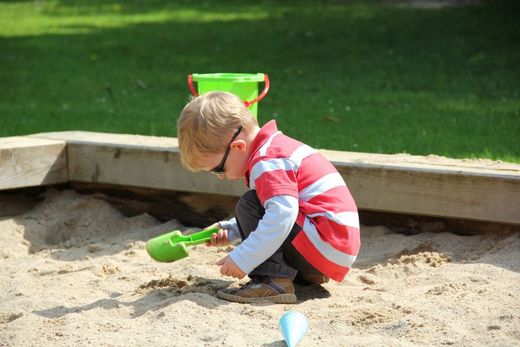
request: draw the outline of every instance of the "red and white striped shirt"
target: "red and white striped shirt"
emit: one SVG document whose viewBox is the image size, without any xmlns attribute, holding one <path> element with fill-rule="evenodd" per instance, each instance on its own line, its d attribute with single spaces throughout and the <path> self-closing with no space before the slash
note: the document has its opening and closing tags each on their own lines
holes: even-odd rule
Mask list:
<svg viewBox="0 0 520 347">
<path fill-rule="evenodd" d="M 343 179 L 334 166 L 317 151 L 306 145 L 281 133 L 273 120 L 262 127 L 252 144 L 252 149 L 245 175 L 247 187 L 255 189 L 262 205 L 271 198 L 282 195 L 298 198 L 299 210 L 296 221 L 303 229 L 293 241 L 295 248 L 320 272 L 336 281 L 342 281 L 355 260 L 360 248 L 360 231 L 357 207 Z"/>
</svg>

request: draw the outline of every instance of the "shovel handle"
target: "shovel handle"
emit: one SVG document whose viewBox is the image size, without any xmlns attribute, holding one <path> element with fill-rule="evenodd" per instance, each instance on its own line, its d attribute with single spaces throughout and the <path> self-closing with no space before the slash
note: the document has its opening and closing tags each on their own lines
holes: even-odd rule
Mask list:
<svg viewBox="0 0 520 347">
<path fill-rule="evenodd" d="M 204 243 L 211 240 L 211 236 L 216 233 L 220 230 L 219 227 L 215 227 L 207 229 L 195 233 L 190 235 L 189 236 L 190 240 L 185 242 L 184 243 L 188 246 L 196 245 Z"/>
</svg>

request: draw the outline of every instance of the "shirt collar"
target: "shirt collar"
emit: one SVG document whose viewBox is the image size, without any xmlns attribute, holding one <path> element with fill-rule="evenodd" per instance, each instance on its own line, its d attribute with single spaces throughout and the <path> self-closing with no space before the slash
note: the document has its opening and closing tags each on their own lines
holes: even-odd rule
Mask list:
<svg viewBox="0 0 520 347">
<path fill-rule="evenodd" d="M 278 131 L 277 125 L 275 120 L 270 120 L 272 121 L 267 122 L 260 130 L 256 136 L 252 143 L 252 147 L 251 156 L 258 151 L 263 144 L 271 137 L 271 135 Z"/>
<path fill-rule="evenodd" d="M 246 171 L 245 176 L 246 185 L 249 187 L 249 178 L 251 161 L 255 154 L 261 147 L 271 136 L 273 134 L 278 131 L 277 125 L 275 120 L 271 120 L 264 125 L 257 134 L 255 138 L 251 144 L 251 150 L 249 158 L 248 167 Z"/>
</svg>

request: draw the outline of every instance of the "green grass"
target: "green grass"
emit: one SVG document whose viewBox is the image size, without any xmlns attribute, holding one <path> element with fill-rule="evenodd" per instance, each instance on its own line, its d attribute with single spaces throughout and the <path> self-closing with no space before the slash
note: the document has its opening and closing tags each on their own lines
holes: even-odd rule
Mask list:
<svg viewBox="0 0 520 347">
<path fill-rule="evenodd" d="M 195 72 L 266 72 L 271 78 L 271 90 L 259 106 L 259 118 L 262 123 L 274 117 L 284 132 L 316 147 L 360 152 L 434 154 L 458 158 L 473 157 L 497 159 L 520 163 L 520 6 L 514 1 L 491 1 L 475 6 L 461 6 L 427 9 L 391 5 L 383 1 L 269 1 L 257 2 L 235 1 L 131 1 L 112 2 L 82 1 L 0 1 L 0 137 L 50 131 L 81 130 L 165 136 L 176 136 L 175 122 L 189 95 L 185 75 Z"/>
</svg>

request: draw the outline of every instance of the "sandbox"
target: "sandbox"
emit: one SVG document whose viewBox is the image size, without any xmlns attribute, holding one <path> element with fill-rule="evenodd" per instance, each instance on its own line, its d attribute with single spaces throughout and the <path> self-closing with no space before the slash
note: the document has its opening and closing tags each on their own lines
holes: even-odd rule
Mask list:
<svg viewBox="0 0 520 347">
<path fill-rule="evenodd" d="M 232 279 L 220 276 L 215 262 L 227 254 L 229 249 L 197 246 L 190 251 L 190 257 L 174 263 L 156 263 L 146 254 L 145 240 L 177 228 L 188 233 L 205 223 L 231 214 L 234 200 L 244 189 L 239 185 L 228 185 L 208 175 L 187 173 L 180 168 L 174 140 L 89 133 L 55 133 L 0 140 L 0 346 L 69 345 L 118 346 L 141 345 L 176 346 L 284 346 L 277 324 L 282 313 L 291 308 L 307 315 L 310 327 L 300 346 L 335 346 L 518 345 L 520 341 L 520 305 L 516 294 L 520 292 L 519 165 L 484 161 L 455 161 L 437 157 L 385 156 L 370 162 L 353 153 L 351 162 L 335 161 L 368 217 L 380 212 L 422 216 L 414 225 L 401 224 L 400 229 L 362 225 L 362 250 L 354 267 L 343 283 L 328 283 L 322 286 L 297 286 L 298 303 L 294 305 L 236 304 L 217 299 L 214 294 L 219 289 L 235 284 Z M 390 198 L 400 196 L 392 206 Z M 416 194 L 412 204 L 406 199 Z M 327 153 L 340 158 L 342 153 Z M 450 177 L 457 183 L 450 187 Z"/>
</svg>

